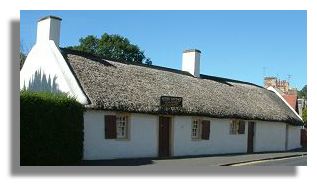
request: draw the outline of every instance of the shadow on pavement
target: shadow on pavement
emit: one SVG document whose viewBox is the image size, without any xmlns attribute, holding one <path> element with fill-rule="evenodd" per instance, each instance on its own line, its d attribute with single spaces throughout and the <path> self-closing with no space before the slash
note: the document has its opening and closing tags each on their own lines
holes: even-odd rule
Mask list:
<svg viewBox="0 0 317 186">
<path fill-rule="evenodd" d="M 296 149 L 288 151 L 277 151 L 267 152 L 247 153 L 241 153 L 223 154 L 205 155 L 185 156 L 174 157 L 162 158 L 152 157 L 154 158 L 144 158 L 124 159 L 103 160 L 85 160 L 80 163 L 79 166 L 138 166 L 154 164 L 156 160 L 173 160 L 190 159 L 199 158 L 218 157 L 232 157 L 232 158 L 247 155 L 275 154 L 275 155 L 269 158 L 262 158 L 264 159 L 281 158 L 280 154 L 281 155 L 285 154 L 285 156 L 293 156 L 285 153 L 291 153 L 293 152 L 297 154 L 296 152 L 300 152 L 305 153 L 307 149 L 301 148 L 300 149 Z M 231 162 L 227 165 L 235 164 Z M 251 160 L 254 161 L 254 159 Z M 226 165 L 228 164 L 223 164 Z"/>
<path fill-rule="evenodd" d="M 85 160 L 79 165 L 82 166 L 140 166 L 144 165 L 153 164 L 153 163 L 152 159 L 148 158 L 144 158 L 140 159 L 124 159 L 106 160 Z"/>
</svg>

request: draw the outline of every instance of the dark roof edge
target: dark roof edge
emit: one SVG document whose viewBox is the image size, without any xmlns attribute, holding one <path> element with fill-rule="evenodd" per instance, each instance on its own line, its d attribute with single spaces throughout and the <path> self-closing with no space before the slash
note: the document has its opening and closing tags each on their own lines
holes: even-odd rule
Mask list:
<svg viewBox="0 0 317 186">
<path fill-rule="evenodd" d="M 83 57 L 92 59 L 93 60 L 98 60 L 96 59 L 110 61 L 118 63 L 128 64 L 129 65 L 134 65 L 149 68 L 171 72 L 184 75 L 193 77 L 191 74 L 185 71 L 180 70 L 171 68 L 154 65 L 149 65 L 141 63 L 135 63 L 124 61 L 116 61 L 112 59 L 107 59 L 103 57 L 92 54 L 87 52 L 81 51 L 76 50 L 68 48 L 60 48 L 61 50 L 62 51 L 69 54 L 78 55 Z"/>
<path fill-rule="evenodd" d="M 186 49 L 188 50 L 184 50 L 183 53 L 194 52 L 202 53 L 201 52 L 201 51 L 197 49 Z"/>
<path fill-rule="evenodd" d="M 43 20 L 51 18 L 52 19 L 56 19 L 61 21 L 62 19 L 60 17 L 49 15 L 50 16 L 46 16 L 44 17 L 39 19 L 38 22 L 43 21 Z"/>
<path fill-rule="evenodd" d="M 64 58 L 67 65 L 76 81 L 78 85 L 82 91 L 85 96 L 86 96 L 88 103 L 88 105 L 92 103 L 91 98 L 88 96 L 78 78 L 75 72 L 74 71 L 74 70 L 70 64 L 67 57 L 63 51 L 61 49 L 61 53 Z"/>
<path fill-rule="evenodd" d="M 238 80 L 226 78 L 214 76 L 204 75 L 205 74 L 200 74 L 200 78 L 203 79 L 205 79 L 217 81 L 223 81 L 228 83 L 232 82 L 233 83 L 238 83 L 245 84 L 258 87 L 259 88 L 265 89 L 265 88 L 256 84 L 248 82 Z"/>
</svg>

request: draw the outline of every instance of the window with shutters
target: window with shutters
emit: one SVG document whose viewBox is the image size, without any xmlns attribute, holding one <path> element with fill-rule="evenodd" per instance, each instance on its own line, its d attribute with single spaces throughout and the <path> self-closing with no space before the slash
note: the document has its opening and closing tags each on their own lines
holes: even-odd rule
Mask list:
<svg viewBox="0 0 317 186">
<path fill-rule="evenodd" d="M 105 139 L 128 139 L 128 124 L 129 126 L 128 120 L 128 116 L 126 115 L 105 115 Z"/>
<path fill-rule="evenodd" d="M 209 140 L 210 132 L 210 122 L 211 121 L 202 119 L 196 118 L 194 118 L 192 122 L 192 131 L 191 135 L 193 140 Z"/>
<path fill-rule="evenodd" d="M 241 134 L 245 134 L 245 121 L 243 120 L 232 120 L 231 124 L 230 125 L 230 134 L 233 135 Z"/>
</svg>

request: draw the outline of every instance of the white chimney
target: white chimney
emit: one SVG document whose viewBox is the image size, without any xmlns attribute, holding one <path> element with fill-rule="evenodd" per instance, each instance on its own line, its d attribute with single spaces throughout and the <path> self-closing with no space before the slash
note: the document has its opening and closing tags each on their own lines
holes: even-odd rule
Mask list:
<svg viewBox="0 0 317 186">
<path fill-rule="evenodd" d="M 50 40 L 54 41 L 55 45 L 58 47 L 59 47 L 60 37 L 60 24 L 62 19 L 58 17 L 54 16 L 47 16 L 40 19 L 37 24 L 37 38 L 36 43 L 45 42 Z"/>
<path fill-rule="evenodd" d="M 183 52 L 182 61 L 182 71 L 186 71 L 190 73 L 191 74 L 196 77 L 200 77 L 200 57 L 201 51 L 196 49 L 189 49 L 191 50 L 186 50 Z"/>
</svg>

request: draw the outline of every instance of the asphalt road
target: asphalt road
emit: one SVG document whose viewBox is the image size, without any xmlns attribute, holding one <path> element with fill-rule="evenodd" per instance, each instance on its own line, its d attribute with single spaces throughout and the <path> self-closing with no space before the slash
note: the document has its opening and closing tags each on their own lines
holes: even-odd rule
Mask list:
<svg viewBox="0 0 317 186">
<path fill-rule="evenodd" d="M 244 163 L 233 165 L 234 166 L 307 166 L 307 156 L 301 156 L 299 157 L 285 158 L 281 159 L 267 160 L 258 161 L 246 163 Z"/>
<path fill-rule="evenodd" d="M 297 157 L 289 158 L 285 158 L 292 156 L 300 156 L 307 153 L 305 152 L 282 152 L 278 153 L 267 153 L 245 154 L 239 154 L 215 155 L 207 156 L 187 157 L 169 158 L 165 159 L 153 158 L 126 159 L 108 160 L 93 160 L 83 161 L 81 165 L 86 166 L 149 166 L 162 165 L 177 166 L 181 165 L 192 166 L 233 166 L 256 165 L 262 166 L 270 165 L 275 166 L 273 165 L 281 166 L 285 165 L 294 166 L 303 166 L 307 165 L 307 160 L 306 156 L 302 158 Z M 273 161 L 264 160 L 267 159 L 277 159 Z M 250 162 L 248 163 L 238 163 L 240 162 Z M 276 160 L 280 158 L 280 160 Z"/>
</svg>

